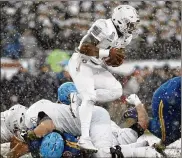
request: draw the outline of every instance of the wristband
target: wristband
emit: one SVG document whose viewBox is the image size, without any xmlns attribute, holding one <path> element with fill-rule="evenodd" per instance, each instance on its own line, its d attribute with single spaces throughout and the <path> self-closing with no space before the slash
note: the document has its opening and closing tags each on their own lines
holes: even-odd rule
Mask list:
<svg viewBox="0 0 182 158">
<path fill-rule="evenodd" d="M 108 57 L 109 55 L 110 50 L 108 49 L 99 49 L 99 58 L 101 58 L 101 59 L 105 57 Z"/>
</svg>

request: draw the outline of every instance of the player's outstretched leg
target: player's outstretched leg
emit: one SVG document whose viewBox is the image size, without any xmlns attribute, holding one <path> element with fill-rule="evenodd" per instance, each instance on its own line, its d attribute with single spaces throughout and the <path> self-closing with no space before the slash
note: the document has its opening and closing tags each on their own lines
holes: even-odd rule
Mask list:
<svg viewBox="0 0 182 158">
<path fill-rule="evenodd" d="M 78 54 L 74 54 L 76 55 L 73 55 L 69 62 L 69 71 L 71 76 L 80 95 L 82 99 L 82 102 L 79 110 L 79 114 L 81 125 L 81 136 L 79 141 L 78 144 L 80 147 L 81 148 L 93 151 L 97 151 L 97 150 L 92 143 L 89 132 L 90 132 L 90 126 L 92 115 L 92 113 L 96 98 L 96 95 L 94 87 L 94 83 L 93 72 L 91 68 L 87 65 L 83 63 L 82 62 L 79 68 L 79 71 L 77 71 L 78 62 L 80 59 Z"/>
</svg>

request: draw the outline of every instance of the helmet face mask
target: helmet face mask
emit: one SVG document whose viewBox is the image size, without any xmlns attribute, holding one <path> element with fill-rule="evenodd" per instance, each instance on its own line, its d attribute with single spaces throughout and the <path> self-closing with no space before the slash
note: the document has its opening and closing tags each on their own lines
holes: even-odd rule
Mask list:
<svg viewBox="0 0 182 158">
<path fill-rule="evenodd" d="M 137 28 L 138 22 L 134 23 L 132 22 L 130 23 L 131 22 L 127 23 L 127 29 L 129 34 L 132 34 L 135 30 L 136 32 Z"/>
<path fill-rule="evenodd" d="M 132 34 L 132 32 L 136 30 L 137 24 L 138 24 L 140 20 L 139 21 L 139 16 L 136 10 L 136 9 L 131 6 L 127 5 L 121 5 L 115 8 L 112 16 L 112 20 L 115 26 L 119 32 L 123 33 L 127 33 Z"/>
</svg>

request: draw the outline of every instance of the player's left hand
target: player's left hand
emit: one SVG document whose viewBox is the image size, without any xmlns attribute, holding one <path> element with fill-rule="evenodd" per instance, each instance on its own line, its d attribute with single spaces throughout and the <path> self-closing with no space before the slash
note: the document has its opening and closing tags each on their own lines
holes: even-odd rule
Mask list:
<svg viewBox="0 0 182 158">
<path fill-rule="evenodd" d="M 35 157 L 39 157 L 34 155 L 39 155 L 39 152 L 36 151 L 39 150 L 39 145 L 40 147 L 41 140 L 39 140 L 32 138 L 32 134 L 31 130 L 29 131 L 25 130 L 21 130 L 21 132 L 19 134 L 18 139 L 17 137 L 13 137 L 12 139 L 12 143 L 10 145 L 11 151 L 6 155 L 13 158 L 19 156 L 19 155 L 23 155 L 27 153 L 27 151 L 30 151 L 32 155 L 33 154 Z"/>
<path fill-rule="evenodd" d="M 27 144 L 23 142 L 19 139 L 15 137 L 14 136 L 12 144 L 10 146 L 11 150 L 6 154 L 7 157 L 12 158 L 17 158 L 25 154 L 29 151 L 28 145 Z"/>
<path fill-rule="evenodd" d="M 139 98 L 136 94 L 132 94 L 125 100 L 130 104 L 132 104 L 136 106 L 140 104 L 141 104 L 141 102 Z"/>
<path fill-rule="evenodd" d="M 116 67 L 120 66 L 123 62 L 125 57 L 125 49 L 121 48 L 120 49 L 116 48 L 111 48 L 109 53 L 109 57 L 104 58 L 103 61 L 104 61 L 106 65 L 114 67 Z"/>
<path fill-rule="evenodd" d="M 10 141 L 10 149 L 13 149 L 17 144 L 21 142 L 21 140 L 14 136 L 13 136 Z"/>
</svg>

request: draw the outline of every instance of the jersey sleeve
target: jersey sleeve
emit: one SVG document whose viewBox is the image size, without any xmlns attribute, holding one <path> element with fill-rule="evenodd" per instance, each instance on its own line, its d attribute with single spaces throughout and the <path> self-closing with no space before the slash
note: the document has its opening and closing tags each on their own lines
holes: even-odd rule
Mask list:
<svg viewBox="0 0 182 158">
<path fill-rule="evenodd" d="M 41 120 L 42 119 L 44 118 L 42 117 L 46 115 L 39 115 L 43 113 L 40 112 L 43 112 L 48 115 L 46 112 L 49 111 L 51 112 L 49 108 L 48 109 L 46 108 L 52 105 L 50 104 L 54 104 L 50 101 L 45 99 L 42 99 L 38 101 L 29 107 L 30 108 L 26 111 L 25 116 L 25 124 L 27 128 L 31 129 L 37 126 L 38 125 L 38 121 L 40 121 L 40 118 L 37 118 L 41 116 Z"/>
<path fill-rule="evenodd" d="M 38 113 L 38 118 L 37 123 L 38 125 L 42 122 L 46 120 L 51 120 L 51 119 L 45 112 L 41 111 Z"/>
<path fill-rule="evenodd" d="M 106 21 L 104 19 L 100 19 L 98 20 L 94 23 L 93 24 L 91 28 L 89 29 L 88 33 L 92 34 L 98 41 L 102 41 L 103 39 L 107 38 L 107 37 L 106 33 L 107 29 Z"/>
</svg>

